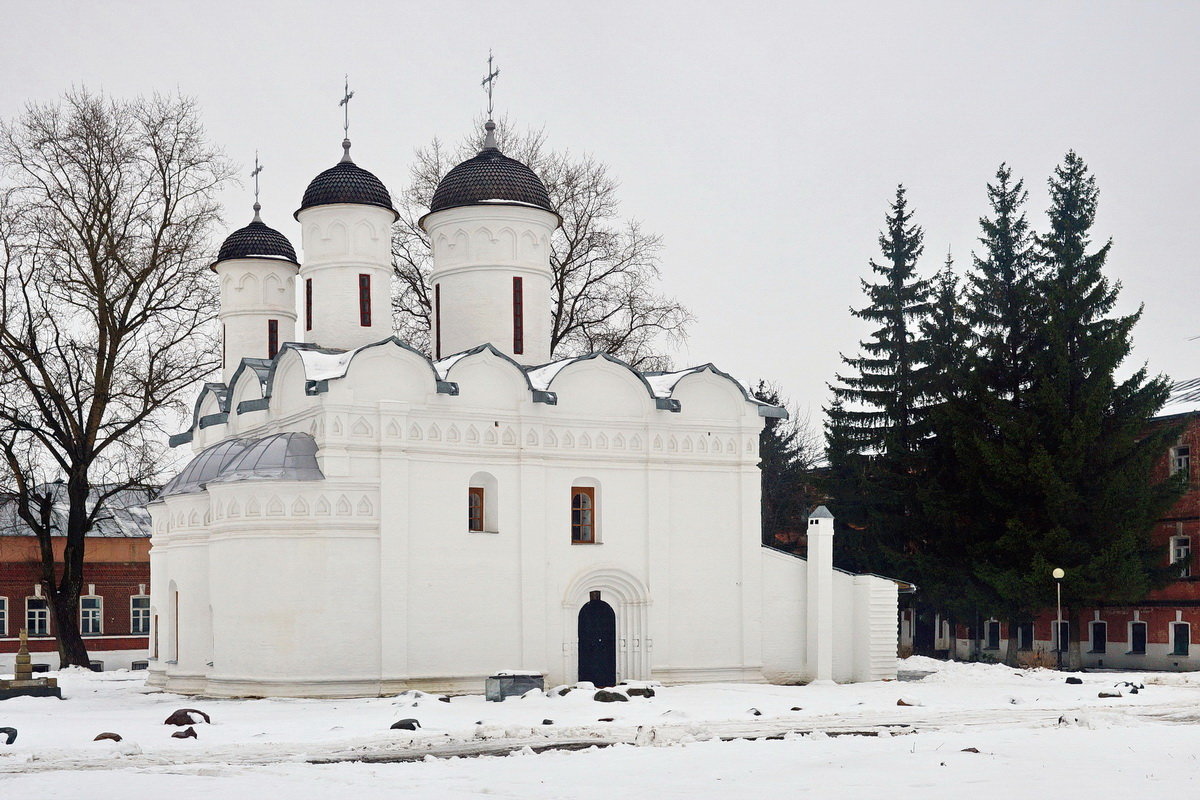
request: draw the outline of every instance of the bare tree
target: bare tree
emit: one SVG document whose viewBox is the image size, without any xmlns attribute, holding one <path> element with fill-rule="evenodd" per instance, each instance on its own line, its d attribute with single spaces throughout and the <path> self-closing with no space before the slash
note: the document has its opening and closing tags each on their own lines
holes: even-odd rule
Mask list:
<svg viewBox="0 0 1200 800">
<path fill-rule="evenodd" d="M 597 351 L 613 354 L 641 369 L 662 369 L 670 365 L 662 350 L 684 341 L 692 316 L 689 310 L 672 298 L 659 293 L 661 237 L 644 232 L 637 221 L 620 219 L 617 198 L 619 186 L 606 165 L 589 155 L 576 157 L 566 151 L 549 150 L 543 130 L 516 131 L 502 119 L 497 130 L 500 150 L 532 168 L 544 182 L 552 202 L 564 222 L 552 240 L 551 354 L 557 358 Z M 393 261 L 398 290 L 395 294 L 395 317 L 398 335 L 428 352 L 432 302 L 429 280 L 431 266 L 430 243 L 417 222 L 427 210 L 438 183 L 451 168 L 482 149 L 482 122 L 476 135 L 465 139 L 456 148 L 447 148 L 438 138 L 416 152 L 409 185 L 396 199 L 400 218 L 393 232 Z"/>
<path fill-rule="evenodd" d="M 220 217 L 214 193 L 232 175 L 226 158 L 206 141 L 195 101 L 177 96 L 121 101 L 75 89 L 55 104 L 30 104 L 19 117 L 0 126 L 0 445 L 2 490 L 40 542 L 42 584 L 51 606 L 62 665 L 88 666 L 89 658 L 78 624 L 78 603 L 84 579 L 85 538 L 114 496 L 154 480 L 163 454 L 164 428 L 182 409 L 184 392 L 218 366 L 212 321 L 216 289 L 206 267 L 210 232 Z M 59 522 L 51 511 L 56 493 L 65 510 Z M 54 537 L 62 537 L 61 558 L 55 555 Z"/>
</svg>

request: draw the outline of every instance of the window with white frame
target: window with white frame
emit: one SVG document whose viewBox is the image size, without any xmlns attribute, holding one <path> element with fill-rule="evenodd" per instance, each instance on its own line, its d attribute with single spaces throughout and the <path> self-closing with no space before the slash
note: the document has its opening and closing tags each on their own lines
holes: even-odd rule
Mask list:
<svg viewBox="0 0 1200 800">
<path fill-rule="evenodd" d="M 993 650 L 998 650 L 1000 647 L 1001 633 L 1001 622 L 992 620 L 986 623 L 985 634 L 985 644 L 984 649 Z"/>
<path fill-rule="evenodd" d="M 1172 641 L 1172 655 L 1179 656 L 1185 656 L 1189 655 L 1190 634 L 1190 624 L 1181 622 L 1176 622 L 1171 625 Z"/>
<path fill-rule="evenodd" d="M 1058 651 L 1066 652 L 1070 641 L 1070 622 L 1065 620 L 1057 623 L 1057 633 L 1055 646 Z"/>
<path fill-rule="evenodd" d="M 85 596 L 80 598 L 80 634 L 85 635 L 102 635 L 102 599 L 98 596 Z"/>
<path fill-rule="evenodd" d="M 1170 450 L 1170 474 L 1174 475 L 1182 472 L 1185 478 L 1190 477 L 1190 446 L 1186 445 L 1178 445 Z"/>
<path fill-rule="evenodd" d="M 1147 632 L 1147 623 L 1140 621 L 1130 622 L 1130 654 L 1146 654 Z"/>
<path fill-rule="evenodd" d="M 8 637 L 8 612 L 7 597 L 0 597 L 0 636 Z"/>
<path fill-rule="evenodd" d="M 150 596 L 140 595 L 131 597 L 130 602 L 131 606 L 130 613 L 130 633 L 140 635 L 148 635 L 150 631 Z"/>
<path fill-rule="evenodd" d="M 1176 536 L 1171 537 L 1170 550 L 1170 554 L 1171 564 L 1179 567 L 1179 573 L 1180 577 L 1190 577 L 1190 564 L 1191 560 L 1190 551 L 1190 536 Z"/>
<path fill-rule="evenodd" d="M 26 629 L 29 636 L 49 636 L 49 614 L 47 600 L 43 597 L 27 597 L 26 602 Z"/>
<path fill-rule="evenodd" d="M 1030 622 L 1017 624 L 1017 649 L 1023 651 L 1029 651 L 1033 649 L 1034 645 L 1034 624 Z"/>
</svg>

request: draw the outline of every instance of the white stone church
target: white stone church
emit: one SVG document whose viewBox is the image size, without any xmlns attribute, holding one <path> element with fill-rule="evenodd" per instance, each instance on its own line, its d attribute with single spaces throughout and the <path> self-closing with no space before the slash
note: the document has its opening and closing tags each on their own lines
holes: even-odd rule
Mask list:
<svg viewBox="0 0 1200 800">
<path fill-rule="evenodd" d="M 862 681 L 895 674 L 897 586 L 890 579 L 840 572 L 832 567 L 832 519 L 821 509 L 809 520 L 809 561 L 760 546 L 758 439 L 765 418 L 784 412 L 756 401 L 738 381 L 709 364 L 667 373 L 644 373 L 602 354 L 550 359 L 550 240 L 560 222 L 541 181 L 529 168 L 497 150 L 490 121 L 485 149 L 445 175 L 421 224 L 433 243 L 433 359 L 392 336 L 390 230 L 397 216 L 383 182 L 345 156 L 310 182 L 297 213 L 304 256 L 258 217 L 225 240 L 216 262 L 224 337 L 224 382 L 204 385 L 189 429 L 171 443 L 189 443 L 196 455 L 153 503 L 151 685 L 177 692 L 222 696 L 360 696 L 412 689 L 482 692 L 485 677 L 506 669 L 544 673 L 548 685 L 578 681 Z"/>
</svg>

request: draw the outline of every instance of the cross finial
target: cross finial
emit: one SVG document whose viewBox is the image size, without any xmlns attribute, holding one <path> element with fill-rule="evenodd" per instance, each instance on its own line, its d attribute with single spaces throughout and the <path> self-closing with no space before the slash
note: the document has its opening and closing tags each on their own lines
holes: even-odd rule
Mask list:
<svg viewBox="0 0 1200 800">
<path fill-rule="evenodd" d="M 260 214 L 261 206 L 259 202 L 259 175 L 262 171 L 263 167 L 260 162 L 258 153 L 256 150 L 255 161 L 255 167 L 251 174 L 255 182 L 254 194 L 255 192 L 255 201 L 253 207 L 255 214 L 254 221 L 261 221 Z"/>
<path fill-rule="evenodd" d="M 344 137 L 343 144 L 344 154 L 342 160 L 344 162 L 350 162 L 350 141 L 348 137 L 348 117 L 349 101 L 354 97 L 354 92 L 349 89 L 347 73 L 345 80 L 344 95 L 338 105 L 344 107 Z"/>
<path fill-rule="evenodd" d="M 497 78 L 500 73 L 498 69 L 493 69 L 493 58 L 492 51 L 489 49 L 488 66 L 488 75 L 481 81 L 481 85 L 486 89 L 488 96 L 488 119 L 492 119 L 494 110 L 493 101 L 493 88 Z"/>
</svg>

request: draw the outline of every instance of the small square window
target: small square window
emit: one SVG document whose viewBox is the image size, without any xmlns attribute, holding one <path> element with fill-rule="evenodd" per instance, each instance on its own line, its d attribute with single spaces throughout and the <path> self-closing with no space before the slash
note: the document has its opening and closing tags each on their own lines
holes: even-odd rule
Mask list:
<svg viewBox="0 0 1200 800">
<path fill-rule="evenodd" d="M 1171 538 L 1170 559 L 1170 563 L 1179 567 L 1179 576 L 1185 578 L 1190 576 L 1191 557 L 1190 554 L 1190 537 L 1186 536 L 1175 536 Z"/>
<path fill-rule="evenodd" d="M 1186 445 L 1179 445 L 1171 449 L 1170 454 L 1170 474 L 1174 475 L 1181 473 L 1186 477 L 1190 477 L 1190 446 Z"/>
</svg>

